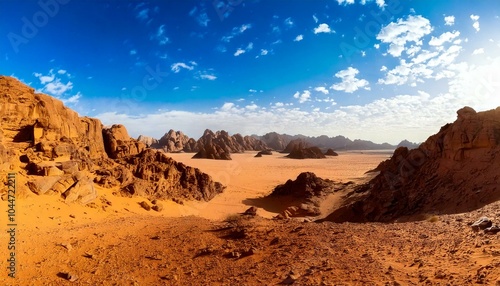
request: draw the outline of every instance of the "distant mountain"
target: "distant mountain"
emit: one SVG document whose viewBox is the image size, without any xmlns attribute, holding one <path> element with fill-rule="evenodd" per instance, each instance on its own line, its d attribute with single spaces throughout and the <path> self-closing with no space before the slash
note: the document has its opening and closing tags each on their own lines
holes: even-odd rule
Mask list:
<svg viewBox="0 0 500 286">
<path fill-rule="evenodd" d="M 409 149 L 414 149 L 418 148 L 420 144 L 418 143 L 414 143 L 407 140 L 404 140 L 400 142 L 397 146 L 398 148 L 401 147 L 407 147 Z"/>
<path fill-rule="evenodd" d="M 353 141 L 343 136 L 330 137 L 323 135 L 317 137 L 313 137 L 301 135 L 297 135 L 279 134 L 275 132 L 264 134 L 263 136 L 253 135 L 252 136 L 266 143 L 269 148 L 280 151 L 285 150 L 286 147 L 291 141 L 299 139 L 304 142 L 309 146 L 315 146 L 321 149 L 346 150 L 373 150 L 396 149 L 397 146 L 386 143 L 380 144 L 374 143 L 370 141 L 357 139 Z"/>
</svg>

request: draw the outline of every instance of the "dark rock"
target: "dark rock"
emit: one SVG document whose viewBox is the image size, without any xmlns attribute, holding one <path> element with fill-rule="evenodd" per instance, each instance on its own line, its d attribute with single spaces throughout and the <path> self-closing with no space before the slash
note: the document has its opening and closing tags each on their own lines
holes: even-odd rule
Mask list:
<svg viewBox="0 0 500 286">
<path fill-rule="evenodd" d="M 337 154 L 333 149 L 328 149 L 325 153 L 324 155 L 327 156 L 338 156 L 338 152 Z"/>
<path fill-rule="evenodd" d="M 295 149 L 291 152 L 286 157 L 294 159 L 319 159 L 326 158 L 325 156 L 318 147 L 310 147 L 306 148 L 299 148 Z"/>
<path fill-rule="evenodd" d="M 492 226 L 493 223 L 492 222 L 489 218 L 485 217 L 482 217 L 476 221 L 471 225 L 472 229 L 476 231 L 483 230 Z"/>
<path fill-rule="evenodd" d="M 149 203 L 145 201 L 143 201 L 139 203 L 141 207 L 148 211 L 152 210 L 151 209 L 151 207 Z"/>
</svg>

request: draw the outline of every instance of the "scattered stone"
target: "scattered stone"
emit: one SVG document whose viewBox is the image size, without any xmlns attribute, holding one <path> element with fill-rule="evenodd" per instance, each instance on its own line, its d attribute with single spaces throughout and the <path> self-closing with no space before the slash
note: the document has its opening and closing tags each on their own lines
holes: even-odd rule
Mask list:
<svg viewBox="0 0 500 286">
<path fill-rule="evenodd" d="M 485 228 L 484 231 L 486 234 L 498 234 L 496 233 L 500 232 L 500 226 L 496 225 L 492 225 L 492 226 Z"/>
<path fill-rule="evenodd" d="M 476 221 L 471 225 L 472 229 L 476 231 L 483 230 L 492 226 L 492 221 L 487 217 L 482 217 Z"/>
<path fill-rule="evenodd" d="M 163 210 L 163 206 L 162 204 L 158 202 L 157 204 L 156 202 L 156 204 L 152 206 L 152 208 L 154 211 L 161 212 Z"/>
<path fill-rule="evenodd" d="M 58 276 L 71 282 L 74 282 L 78 280 L 78 276 L 71 272 L 60 272 L 59 271 Z"/>
<path fill-rule="evenodd" d="M 255 216 L 257 215 L 257 208 L 254 206 L 252 206 L 243 213 L 244 215 Z"/>
<path fill-rule="evenodd" d="M 141 207 L 148 211 L 152 210 L 151 209 L 151 206 L 145 201 L 143 201 L 139 203 Z"/>
<path fill-rule="evenodd" d="M 69 217 L 71 218 L 75 218 L 77 217 L 73 214 L 70 214 Z"/>
</svg>

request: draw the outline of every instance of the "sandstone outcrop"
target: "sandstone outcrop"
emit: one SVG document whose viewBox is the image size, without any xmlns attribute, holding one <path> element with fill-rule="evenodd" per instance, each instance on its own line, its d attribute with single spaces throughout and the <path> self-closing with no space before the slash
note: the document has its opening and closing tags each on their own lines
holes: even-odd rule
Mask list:
<svg viewBox="0 0 500 286">
<path fill-rule="evenodd" d="M 208 200 L 225 189 L 222 185 L 213 181 L 210 176 L 198 170 L 176 162 L 164 154 L 148 149 L 146 143 L 131 139 L 124 125 L 114 125 L 109 128 L 104 128 L 98 119 L 83 117 L 63 105 L 61 101 L 47 95 L 36 93 L 33 89 L 10 77 L 0 76 L 0 162 L 0 172 L 3 182 L 7 172 L 14 170 L 19 171 L 17 193 L 53 194 L 61 196 L 67 203 L 76 202 L 84 204 L 94 201 L 98 194 L 93 183 L 106 187 L 118 187 L 123 193 L 143 195 L 152 198 L 178 198 L 202 200 Z"/>
<path fill-rule="evenodd" d="M 247 150 L 259 151 L 267 149 L 267 145 L 261 141 L 249 136 L 242 137 L 244 136 L 237 134 L 230 136 L 225 130 L 214 132 L 208 129 L 206 129 L 202 137 L 197 141 L 198 152 L 192 158 L 220 159 L 225 160 L 231 160 L 230 153 L 242 153 Z"/>
<path fill-rule="evenodd" d="M 159 147 L 166 152 L 178 152 L 182 151 L 187 152 L 194 152 L 197 150 L 196 141 L 192 138 L 190 138 L 181 131 L 175 131 L 171 129 L 165 135 L 161 137 L 158 143 Z"/>
<path fill-rule="evenodd" d="M 158 147 L 158 142 L 160 141 L 152 137 L 141 135 L 137 138 L 138 143 L 139 142 L 140 142 L 144 143 L 147 147 L 156 148 Z"/>
<path fill-rule="evenodd" d="M 127 131 L 125 127 L 121 124 L 117 124 L 110 127 L 111 128 L 106 128 L 102 131 L 103 135 L 105 149 L 109 157 L 113 159 L 117 159 L 132 155 L 136 155 L 142 152 L 146 148 L 146 144 L 137 141 L 133 139 L 129 136 Z"/>
<path fill-rule="evenodd" d="M 281 153 L 290 153 L 295 150 L 303 149 L 311 147 L 313 147 L 303 139 L 296 139 L 291 141 L 286 145 L 286 146 Z"/>
<path fill-rule="evenodd" d="M 389 221 L 414 215 L 429 213 L 452 213 L 469 211 L 500 199 L 500 188 L 498 166 L 500 159 L 500 107 L 493 110 L 476 113 L 471 107 L 464 107 L 457 112 L 458 117 L 454 123 L 444 125 L 438 133 L 430 137 L 416 149 L 410 150 L 405 147 L 398 148 L 394 153 L 391 159 L 381 163 L 377 170 L 381 172 L 368 183 L 357 190 L 357 194 L 364 194 L 363 198 L 357 199 L 331 214 L 328 219 L 334 221 Z"/>
<path fill-rule="evenodd" d="M 321 152 L 321 150 L 317 147 L 310 147 L 306 148 L 298 148 L 291 151 L 286 157 L 294 159 L 322 159 L 327 157 Z"/>
<path fill-rule="evenodd" d="M 135 178 L 130 184 L 126 185 L 122 188 L 122 193 L 129 195 L 138 195 L 146 197 L 151 200 L 156 199 L 170 199 L 177 198 L 201 200 L 208 201 L 223 191 L 225 187 L 221 184 L 213 181 L 209 175 L 202 173 L 199 169 L 187 166 L 181 163 L 175 161 L 164 153 L 151 149 L 147 149 L 137 155 L 128 157 L 118 161 L 118 163 L 130 170 Z"/>
</svg>

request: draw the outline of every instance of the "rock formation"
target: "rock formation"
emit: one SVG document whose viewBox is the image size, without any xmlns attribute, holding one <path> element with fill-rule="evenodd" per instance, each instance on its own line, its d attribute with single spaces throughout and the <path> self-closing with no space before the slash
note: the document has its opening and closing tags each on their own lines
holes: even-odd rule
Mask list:
<svg viewBox="0 0 500 286">
<path fill-rule="evenodd" d="M 62 102 L 48 95 L 35 93 L 33 89 L 10 77 L 0 76 L 0 162 L 1 182 L 5 180 L 7 171 L 18 170 L 17 193 L 53 194 L 60 195 L 67 202 L 77 202 L 85 204 L 94 200 L 98 195 L 94 186 L 94 182 L 104 187 L 118 187 L 126 194 L 138 194 L 153 198 L 176 198 L 208 200 L 218 193 L 222 192 L 224 188 L 220 183 L 213 182 L 211 178 L 197 169 L 176 162 L 162 153 L 148 149 L 145 143 L 130 138 L 125 127 L 121 125 L 114 125 L 109 128 L 104 128 L 98 119 L 81 117 L 75 112 L 64 106 Z"/>
<path fill-rule="evenodd" d="M 242 153 L 247 150 L 258 151 L 267 149 L 267 145 L 261 141 L 249 136 L 242 137 L 244 136 L 237 134 L 230 136 L 225 130 L 214 132 L 208 129 L 206 129 L 202 137 L 197 142 L 197 147 L 199 151 L 192 158 L 220 159 L 227 160 L 231 160 L 230 153 Z"/>
<path fill-rule="evenodd" d="M 297 176 L 296 180 L 288 180 L 285 184 L 277 185 L 271 194 L 271 196 L 291 196 L 302 199 L 310 198 L 314 196 L 319 196 L 326 193 L 332 193 L 334 190 L 335 182 L 331 180 L 318 177 L 312 172 L 303 172 Z"/>
<path fill-rule="evenodd" d="M 413 149 L 418 148 L 420 144 L 411 142 L 407 140 L 404 140 L 400 142 L 397 146 L 397 148 L 401 147 L 405 147 L 409 149 Z"/>
<path fill-rule="evenodd" d="M 122 188 L 122 192 L 128 195 L 137 195 L 146 197 L 150 199 L 171 199 L 176 198 L 201 200 L 208 201 L 225 189 L 219 182 L 213 182 L 210 176 L 202 172 L 196 168 L 190 167 L 175 161 L 164 153 L 151 149 L 147 149 L 136 156 L 130 156 L 116 162 L 130 170 L 135 178 L 131 183 L 126 185 Z"/>
<path fill-rule="evenodd" d="M 158 145 L 159 140 L 156 139 L 152 137 L 141 135 L 137 138 L 138 143 L 139 142 L 140 142 L 144 143 L 147 147 L 156 148 Z"/>
<path fill-rule="evenodd" d="M 182 151 L 187 152 L 196 152 L 197 150 L 196 141 L 192 138 L 190 138 L 181 131 L 175 131 L 171 129 L 165 135 L 161 137 L 158 143 L 159 148 L 163 149 L 166 152 L 178 152 Z"/>
<path fill-rule="evenodd" d="M 106 151 L 109 157 L 113 159 L 117 159 L 132 155 L 136 155 L 142 152 L 146 148 L 146 144 L 135 140 L 130 137 L 125 127 L 121 124 L 117 124 L 103 130 L 103 134 L 104 144 Z"/>
<path fill-rule="evenodd" d="M 410 150 L 404 146 L 397 149 L 391 159 L 381 163 L 377 170 L 381 172 L 368 183 L 357 190 L 357 194 L 364 194 L 363 198 L 357 199 L 331 214 L 328 219 L 334 221 L 392 221 L 399 218 L 418 214 L 433 213 L 445 213 L 466 212 L 500 199 L 500 190 L 498 164 L 500 160 L 500 107 L 496 109 L 477 113 L 471 107 L 464 107 L 457 112 L 459 118 L 453 123 L 444 125 L 438 133 L 430 137 L 416 149 Z"/>
<path fill-rule="evenodd" d="M 326 158 L 326 157 L 318 147 L 310 147 L 306 148 L 299 148 L 295 149 L 286 156 L 286 157 L 294 159 L 321 159 Z"/>
<path fill-rule="evenodd" d="M 264 150 L 259 152 L 253 157 L 262 157 L 264 155 L 272 155 L 272 151 L 270 150 Z"/>
<path fill-rule="evenodd" d="M 296 139 L 291 141 L 286 145 L 286 146 L 281 153 L 290 153 L 295 150 L 302 149 L 310 147 L 312 147 L 306 140 L 302 139 Z"/>
<path fill-rule="evenodd" d="M 319 206 L 320 207 L 321 202 L 324 197 L 337 191 L 342 190 L 351 183 L 344 184 L 327 179 L 323 179 L 310 172 L 304 172 L 299 174 L 295 180 L 289 180 L 284 184 L 278 185 L 269 196 L 271 198 L 281 198 L 285 197 L 288 199 L 281 199 L 285 208 L 282 212 L 280 218 L 284 218 L 298 216 L 317 216 L 321 214 Z M 289 202 L 287 207 L 286 204 L 287 200 Z"/>
<path fill-rule="evenodd" d="M 333 149 L 329 149 L 323 154 L 326 156 L 338 156 L 338 152 L 337 154 Z"/>
</svg>

